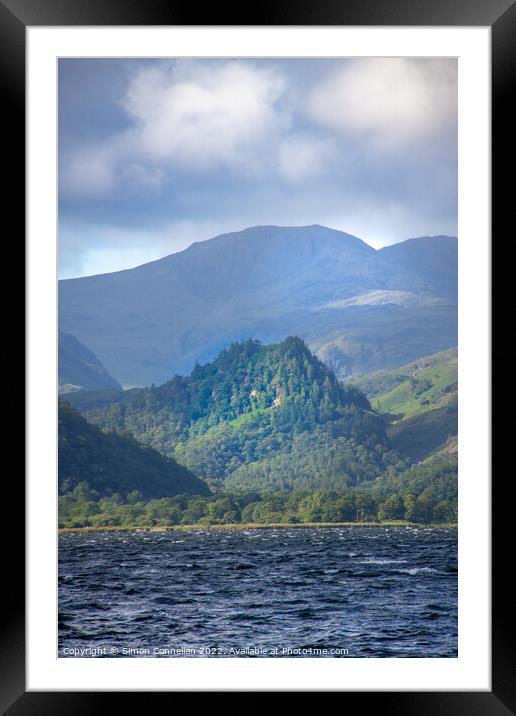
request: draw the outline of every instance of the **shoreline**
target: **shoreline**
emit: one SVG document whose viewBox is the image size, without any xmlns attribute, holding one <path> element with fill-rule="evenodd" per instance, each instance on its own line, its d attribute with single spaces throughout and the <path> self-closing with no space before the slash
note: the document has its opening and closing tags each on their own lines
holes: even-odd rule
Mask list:
<svg viewBox="0 0 516 716">
<path fill-rule="evenodd" d="M 204 525 L 200 524 L 184 525 L 167 525 L 145 526 L 126 525 L 106 526 L 71 527 L 58 528 L 58 533 L 107 532 L 153 532 L 211 530 L 240 530 L 282 528 L 300 528 L 307 527 L 311 528 L 328 527 L 386 527 L 390 526 L 424 528 L 458 529 L 457 523 L 437 523 L 433 524 L 415 523 L 404 521 L 389 521 L 385 522 L 347 522 L 293 523 L 239 523 Z"/>
</svg>

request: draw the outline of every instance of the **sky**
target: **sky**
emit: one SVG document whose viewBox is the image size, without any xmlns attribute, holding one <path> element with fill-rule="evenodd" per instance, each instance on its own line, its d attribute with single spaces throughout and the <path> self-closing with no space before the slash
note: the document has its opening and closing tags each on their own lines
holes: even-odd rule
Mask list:
<svg viewBox="0 0 516 716">
<path fill-rule="evenodd" d="M 59 275 L 64 278 L 118 271 L 160 258 L 217 235 L 258 225 L 325 225 L 355 235 L 377 248 L 418 236 L 444 234 L 457 236 L 457 62 L 453 59 L 370 58 L 341 59 L 67 59 L 59 59 L 58 91 L 59 187 Z"/>
</svg>

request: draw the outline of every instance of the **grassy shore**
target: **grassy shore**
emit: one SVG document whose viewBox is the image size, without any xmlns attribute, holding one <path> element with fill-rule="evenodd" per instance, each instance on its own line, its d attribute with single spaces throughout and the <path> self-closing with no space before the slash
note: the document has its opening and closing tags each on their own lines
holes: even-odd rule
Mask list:
<svg viewBox="0 0 516 716">
<path fill-rule="evenodd" d="M 58 533 L 89 532 L 119 532 L 123 531 L 144 532 L 187 531 L 196 530 L 241 530 L 275 528 L 330 527 L 360 527 L 383 526 L 407 526 L 427 528 L 431 527 L 446 528 L 457 528 L 457 523 L 420 524 L 403 521 L 388 521 L 384 522 L 353 522 L 285 523 L 241 523 L 204 525 L 200 524 L 184 525 L 168 525 L 146 526 L 125 525 L 109 526 L 99 526 L 64 528 L 59 528 Z"/>
</svg>

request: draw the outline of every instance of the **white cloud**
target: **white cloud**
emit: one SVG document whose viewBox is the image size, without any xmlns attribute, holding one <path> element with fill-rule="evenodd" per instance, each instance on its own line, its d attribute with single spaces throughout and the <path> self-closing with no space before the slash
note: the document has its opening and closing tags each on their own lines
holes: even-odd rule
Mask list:
<svg viewBox="0 0 516 716">
<path fill-rule="evenodd" d="M 282 141 L 279 146 L 278 153 L 278 166 L 281 176 L 290 183 L 302 183 L 307 179 L 314 179 L 323 174 L 330 164 L 336 150 L 335 142 L 331 140 L 315 138 L 304 134 L 293 134 Z"/>
<path fill-rule="evenodd" d="M 62 278 L 128 268 L 161 257 L 219 234 L 263 223 L 283 225 L 322 224 L 352 233 L 377 246 L 424 234 L 456 234 L 456 162 L 453 129 L 456 118 L 456 62 L 451 60 L 405 60 L 388 58 L 319 62 L 307 73 L 305 64 L 287 60 L 200 60 L 160 61 L 153 64 L 130 61 L 124 68 L 125 92 L 121 111 L 113 111 L 114 94 L 86 96 L 87 120 L 95 131 L 85 133 L 71 121 L 60 128 L 60 269 Z M 437 147 L 440 136 L 451 139 Z"/>
<path fill-rule="evenodd" d="M 282 122 L 276 105 L 284 90 L 284 83 L 281 77 L 269 68 L 260 68 L 244 62 L 216 63 L 208 64 L 189 61 L 146 69 L 138 73 L 131 82 L 124 105 L 127 112 L 136 120 L 139 130 L 138 138 L 143 153 L 158 160 L 168 159 L 191 168 L 203 168 L 220 165 L 240 165 L 257 158 L 253 155 L 265 138 L 276 132 Z"/>
<path fill-rule="evenodd" d="M 241 61 L 203 63 L 189 60 L 165 63 L 136 72 L 131 79 L 122 106 L 134 124 L 102 142 L 86 146 L 78 146 L 63 153 L 60 174 L 61 189 L 64 193 L 81 195 L 104 194 L 123 184 L 138 184 L 146 188 L 159 186 L 164 176 L 163 168 L 170 167 L 188 171 L 204 171 L 227 166 L 252 175 L 260 171 L 267 163 L 279 136 L 288 124 L 288 112 L 280 110 L 278 103 L 285 89 L 284 79 L 270 67 L 260 67 Z"/>
<path fill-rule="evenodd" d="M 108 194 L 119 186 L 121 182 L 129 186 L 136 185 L 140 187 L 155 187 L 160 184 L 162 176 L 159 168 L 151 166 L 143 155 L 137 138 L 133 130 L 127 130 L 102 141 L 69 147 L 62 152 L 59 173 L 60 190 L 63 194 L 87 196 Z"/>
<path fill-rule="evenodd" d="M 432 137 L 455 121 L 457 88 L 456 64 L 455 60 L 415 60 L 398 58 L 356 59 L 323 80 L 308 98 L 306 111 L 313 121 L 324 127 L 346 134 L 366 136 L 380 149 L 395 149 Z"/>
<path fill-rule="evenodd" d="M 147 167 L 136 162 L 124 165 L 121 170 L 122 178 L 130 184 L 140 187 L 159 187 L 163 180 L 163 172 L 161 168 L 157 167 Z"/>
</svg>

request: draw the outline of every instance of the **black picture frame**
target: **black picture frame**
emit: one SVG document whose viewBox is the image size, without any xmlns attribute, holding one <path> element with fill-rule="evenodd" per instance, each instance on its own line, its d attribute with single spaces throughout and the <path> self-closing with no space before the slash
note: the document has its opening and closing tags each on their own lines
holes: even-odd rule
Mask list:
<svg viewBox="0 0 516 716">
<path fill-rule="evenodd" d="M 468 26 L 491 26 L 492 37 L 492 235 L 496 236 L 511 225 L 509 215 L 512 211 L 514 182 L 509 180 L 513 163 L 510 150 L 516 117 L 511 105 L 511 77 L 516 71 L 516 0 L 404 0 L 356 0 L 338 3 L 333 0 L 300 0 L 279 4 L 265 1 L 236 14 L 234 7 L 217 4 L 203 8 L 174 5 L 168 0 L 155 0 L 146 3 L 133 0 L 0 0 L 0 79 L 5 122 L 4 139 L 15 150 L 9 166 L 9 182 L 5 205 L 18 226 L 25 213 L 25 34 L 26 26 L 123 25 L 315 25 Z M 492 692 L 343 692 L 340 707 L 349 710 L 359 698 L 360 709 L 377 708 L 387 714 L 434 715 L 503 716 L 516 712 L 515 673 L 515 643 L 511 638 L 514 625 L 514 597 L 506 582 L 513 512 L 512 502 L 504 498 L 504 474 L 493 484 L 492 597 Z M 12 494 L 3 516 L 12 521 L 4 531 L 4 539 L 10 542 L 4 550 L 4 605 L 0 619 L 0 712 L 15 716 L 30 714 L 65 715 L 99 713 L 98 709 L 112 708 L 120 693 L 70 692 L 25 692 L 24 546 L 20 526 L 24 518 L 24 486 L 20 475 L 10 471 Z M 147 694 L 131 693 L 132 708 L 149 707 Z M 18 247 L 24 246 L 19 228 L 15 235 Z M 170 693 L 159 693 L 161 701 L 170 698 Z"/>
</svg>

